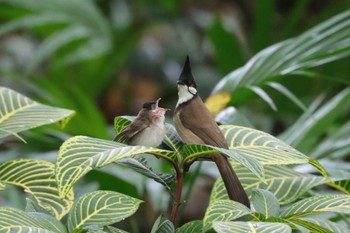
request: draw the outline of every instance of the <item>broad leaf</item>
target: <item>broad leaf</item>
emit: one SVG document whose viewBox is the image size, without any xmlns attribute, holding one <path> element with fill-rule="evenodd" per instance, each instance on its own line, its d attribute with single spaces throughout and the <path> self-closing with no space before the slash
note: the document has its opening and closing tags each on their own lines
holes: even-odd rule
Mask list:
<svg viewBox="0 0 350 233">
<path fill-rule="evenodd" d="M 217 221 L 230 221 L 251 213 L 251 210 L 242 204 L 234 201 L 228 200 L 218 200 L 210 204 L 205 214 L 205 216 L 203 220 L 203 232 L 207 232 L 208 231 L 212 228 L 212 224 Z"/>
<path fill-rule="evenodd" d="M 146 160 L 143 158 L 133 158 L 129 157 L 131 158 L 125 158 L 117 163 L 122 164 L 147 177 L 152 179 L 157 182 L 163 185 L 167 190 L 171 192 L 171 188 L 168 185 L 174 181 L 174 175 L 161 173 L 156 173 L 152 168 L 148 166 Z"/>
<path fill-rule="evenodd" d="M 56 177 L 59 189 L 60 196 L 64 197 L 78 180 L 88 172 L 93 169 L 105 166 L 113 162 L 138 154 L 149 153 L 163 158 L 172 162 L 175 160 L 175 154 L 170 151 L 150 147 L 140 146 L 129 146 L 111 141 L 88 137 L 82 136 L 77 136 L 69 139 L 63 143 L 57 156 L 56 169 Z"/>
<path fill-rule="evenodd" d="M 278 201 L 276 197 L 270 192 L 266 190 L 262 189 L 254 189 L 252 192 L 252 201 L 255 211 L 260 213 L 263 214 L 266 218 L 273 217 L 277 217 L 279 216 L 280 206 Z"/>
<path fill-rule="evenodd" d="M 64 125 L 69 119 L 69 118 L 74 112 L 70 110 L 59 108 L 57 108 L 41 104 L 32 100 L 25 96 L 24 96 L 17 92 L 5 87 L 0 87 L 0 139 L 9 135 L 15 135 L 20 132 L 33 128 L 44 125 L 59 121 Z"/>
<path fill-rule="evenodd" d="M 309 230 L 311 231 L 309 232 L 326 233 L 333 233 L 332 231 L 317 224 L 300 219 L 295 218 L 297 219 L 292 219 L 290 220 L 291 222 Z"/>
<path fill-rule="evenodd" d="M 233 94 L 233 100 L 238 89 L 253 86 L 260 86 L 274 77 L 287 75 L 299 70 L 317 66 L 342 58 L 350 54 L 350 47 L 348 41 L 350 34 L 350 11 L 348 10 L 318 25 L 295 38 L 284 41 L 266 48 L 257 54 L 252 58 L 242 67 L 230 73 L 219 82 L 213 90 L 213 94 L 224 91 Z"/>
<path fill-rule="evenodd" d="M 329 185 L 343 192 L 343 193 L 350 194 L 350 172 L 349 172 L 342 170 L 330 170 L 329 173 L 333 182 L 331 183 L 329 183 Z M 343 161 L 342 163 L 344 163 Z"/>
<path fill-rule="evenodd" d="M 293 204 L 287 207 L 285 207 L 281 214 L 284 218 L 292 219 L 301 216 L 323 212 L 349 213 L 350 213 L 350 195 L 320 195 L 304 199 Z"/>
<path fill-rule="evenodd" d="M 2 2 L 7 2 L 13 5 L 26 9 L 31 14 L 27 14 L 17 19 L 15 19 L 0 27 L 0 34 L 6 33 L 15 30 L 26 28 L 31 28 L 36 26 L 56 24 L 59 23 L 65 27 L 59 27 L 57 31 L 48 37 L 39 47 L 37 52 L 31 61 L 29 69 L 35 68 L 43 61 L 59 49 L 66 45 L 78 40 L 84 41 L 86 43 L 81 43 L 62 59 L 66 62 L 73 62 L 95 58 L 108 53 L 112 46 L 112 41 L 111 26 L 97 9 L 92 2 L 88 1 L 78 0 L 74 1 L 64 0 L 52 2 L 42 1 L 5 0 Z M 80 12 L 75 12 L 75 9 L 80 9 Z"/>
<path fill-rule="evenodd" d="M 202 232 L 202 227 L 203 223 L 202 220 L 195 220 L 190 222 L 189 222 L 176 229 L 176 233 L 195 233 Z"/>
<path fill-rule="evenodd" d="M 287 144 L 276 138 L 264 132 L 257 130 L 240 126 L 228 125 L 222 125 L 220 127 L 229 145 L 229 148 L 232 149 L 239 154 L 245 157 L 253 158 L 257 160 L 261 163 L 265 165 L 272 165 L 295 164 L 308 163 L 308 158 L 300 152 L 296 150 Z"/>
<path fill-rule="evenodd" d="M 327 159 L 337 158 L 341 158 L 347 156 L 350 152 L 350 122 L 345 123 L 347 124 L 342 125 L 339 128 L 336 132 L 332 132 L 332 134 L 327 137 L 313 149 L 310 155 L 312 157 L 318 159 L 327 157 Z"/>
<path fill-rule="evenodd" d="M 51 216 L 45 214 L 39 213 L 29 213 L 18 209 L 4 207 L 0 207 L 0 232 L 32 232 L 49 233 L 56 232 L 63 233 L 67 232 L 65 226 L 61 223 Z"/>
<path fill-rule="evenodd" d="M 342 224 L 338 224 L 334 222 L 328 221 L 330 220 L 320 219 L 306 218 L 302 218 L 298 220 L 301 220 L 306 221 L 325 228 L 330 230 L 331 232 L 336 233 L 350 233 L 350 229 L 345 228 Z"/>
<path fill-rule="evenodd" d="M 234 150 L 225 149 L 213 146 L 208 145 L 188 144 L 183 147 L 182 154 L 184 158 L 183 162 L 185 163 L 195 159 L 198 158 L 203 157 L 203 155 L 214 154 L 218 154 L 214 156 L 224 156 L 219 154 L 220 153 L 224 154 L 241 164 L 247 168 L 260 179 L 263 181 L 264 179 L 264 169 L 261 163 L 255 159 L 253 158 L 245 157 L 238 153 Z"/>
<path fill-rule="evenodd" d="M 316 138 L 325 132 L 325 128 L 332 123 L 335 118 L 342 112 L 350 106 L 350 88 L 346 88 L 340 92 L 327 102 L 320 106 L 320 100 L 316 99 L 306 112 L 290 127 L 283 134 L 279 136 L 280 139 L 294 146 L 301 146 L 308 140 Z"/>
<path fill-rule="evenodd" d="M 120 193 L 109 191 L 96 191 L 84 195 L 77 200 L 74 205 L 68 216 L 67 224 L 69 232 L 72 232 L 74 229 L 83 228 L 90 225 L 98 225 L 103 226 L 115 223 L 125 219 L 135 213 L 139 206 L 142 201 Z"/>
<path fill-rule="evenodd" d="M 74 195 L 73 190 L 69 191 L 65 197 L 66 198 L 59 198 L 58 189 L 55 178 L 54 169 L 54 164 L 46 161 L 26 159 L 18 159 L 5 162 L 0 164 L 0 183 L 15 185 L 25 189 L 23 190 L 30 194 L 38 204 L 42 208 L 54 215 L 57 219 L 61 219 L 70 209 L 73 203 Z"/>
<path fill-rule="evenodd" d="M 235 166 L 234 168 L 238 177 L 240 177 L 240 180 L 244 188 L 249 192 L 250 189 L 257 188 L 267 190 L 274 194 L 278 200 L 280 204 L 285 204 L 293 202 L 295 200 L 308 190 L 314 187 L 331 181 L 324 177 L 317 176 L 296 172 L 289 168 L 282 166 L 265 166 L 265 183 L 260 180 L 253 174 L 248 169 L 241 166 Z M 210 202 L 217 200 L 228 199 L 227 194 L 225 188 L 221 179 L 218 179 L 213 187 Z"/>
<path fill-rule="evenodd" d="M 291 229 L 288 225 L 280 223 L 258 222 L 216 222 L 212 224 L 214 229 L 217 233 L 240 233 L 245 232 L 264 233 L 292 233 Z"/>
<path fill-rule="evenodd" d="M 152 228 L 151 233 L 173 233 L 175 229 L 174 230 L 174 226 L 172 222 L 162 215 L 158 217 L 158 218 L 155 222 Z"/>
</svg>

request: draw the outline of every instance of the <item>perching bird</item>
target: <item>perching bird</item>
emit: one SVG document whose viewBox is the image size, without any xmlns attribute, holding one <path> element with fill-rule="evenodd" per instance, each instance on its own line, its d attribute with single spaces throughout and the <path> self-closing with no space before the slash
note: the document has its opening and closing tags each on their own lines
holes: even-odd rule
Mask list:
<svg viewBox="0 0 350 233">
<path fill-rule="evenodd" d="M 157 147 L 161 144 L 166 134 L 165 119 L 165 113 L 170 109 L 165 109 L 158 106 L 159 99 L 154 102 L 147 102 L 143 104 L 143 108 L 139 112 L 135 120 L 129 125 L 122 129 L 122 131 L 115 137 L 114 141 L 121 142 L 130 145 L 137 145 Z"/>
<path fill-rule="evenodd" d="M 174 123 L 177 131 L 184 141 L 189 144 L 206 144 L 228 149 L 228 145 L 221 131 L 207 108 L 198 94 L 197 87 L 191 71 L 189 57 L 187 57 L 183 70 L 177 82 L 178 94 L 178 100 L 174 114 Z M 212 154 L 208 157 L 216 163 L 224 183 L 230 199 L 241 203 L 245 205 L 249 208 L 250 206 L 249 200 L 238 178 L 229 162 L 227 157 L 222 154 Z"/>
</svg>

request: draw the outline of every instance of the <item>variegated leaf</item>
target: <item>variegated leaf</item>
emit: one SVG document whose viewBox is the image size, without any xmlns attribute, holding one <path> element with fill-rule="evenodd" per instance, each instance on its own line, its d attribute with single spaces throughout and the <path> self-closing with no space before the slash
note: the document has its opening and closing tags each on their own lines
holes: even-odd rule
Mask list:
<svg viewBox="0 0 350 233">
<path fill-rule="evenodd" d="M 316 225 L 321 226 L 325 228 L 330 230 L 331 232 L 336 233 L 350 233 L 350 229 L 344 227 L 344 225 L 340 224 L 335 223 L 337 222 L 332 222 L 328 220 L 319 218 L 320 219 L 312 218 L 301 218 L 301 220 L 308 221 L 306 222 L 312 223 Z"/>
<path fill-rule="evenodd" d="M 174 182 L 174 176 L 173 174 L 159 173 L 155 172 L 152 168 L 148 166 L 146 160 L 143 158 L 126 158 L 122 160 L 117 163 L 122 164 L 145 176 L 152 179 L 157 182 L 161 184 L 169 191 L 171 191 L 171 189 L 169 185 L 170 183 Z"/>
<path fill-rule="evenodd" d="M 20 232 L 30 232 L 51 233 L 55 232 L 58 233 L 67 233 L 65 226 L 53 217 L 45 214 L 39 213 L 30 213 L 17 209 L 4 207 L 0 207 L 0 232 L 9 232 L 13 233 Z"/>
<path fill-rule="evenodd" d="M 256 211 L 262 214 L 267 218 L 272 217 L 277 217 L 279 216 L 280 206 L 278 201 L 276 197 L 270 192 L 266 190 L 260 189 L 254 189 L 252 192 L 252 201 L 255 211 Z"/>
<path fill-rule="evenodd" d="M 265 184 L 260 180 L 246 168 L 241 166 L 235 166 L 234 168 L 238 177 L 240 177 L 240 180 L 244 188 L 249 193 L 251 189 L 256 188 L 267 190 L 271 192 L 275 195 L 278 200 L 280 204 L 285 204 L 290 203 L 295 200 L 304 193 L 310 189 L 316 186 L 329 182 L 330 180 L 324 177 L 317 176 L 296 172 L 289 168 L 282 166 L 265 166 Z M 221 179 L 218 179 L 213 188 L 210 201 L 218 200 L 223 199 L 228 199 L 227 194 L 225 188 Z"/>
<path fill-rule="evenodd" d="M 244 166 L 248 169 L 257 177 L 261 180 L 264 181 L 264 168 L 262 164 L 257 160 L 253 158 L 243 156 L 235 151 L 236 150 L 230 150 L 217 147 L 208 145 L 190 144 L 186 144 L 183 148 L 182 154 L 184 158 L 184 163 L 197 158 L 202 157 L 204 156 L 202 155 L 214 154 L 218 154 L 217 156 L 223 156 L 218 153 L 220 153 L 224 154 L 230 157 L 231 158 Z"/>
<path fill-rule="evenodd" d="M 70 190 L 64 198 L 59 198 L 58 189 L 55 178 L 54 169 L 54 164 L 46 161 L 27 159 L 18 159 L 5 162 L 0 164 L 0 182 L 13 185 L 15 185 L 25 189 L 23 190 L 33 196 L 38 205 L 55 216 L 57 219 L 61 219 L 69 210 L 73 203 L 74 195 L 73 190 Z"/>
<path fill-rule="evenodd" d="M 0 87 L 0 139 L 9 135 L 17 135 L 17 133 L 23 131 L 43 125 L 50 124 L 54 122 L 61 121 L 63 126 L 75 112 L 71 110 L 53 107 L 36 102 L 25 96 L 17 92 L 5 87 Z"/>
<path fill-rule="evenodd" d="M 234 201 L 228 200 L 218 200 L 210 204 L 207 210 L 206 211 L 205 216 L 203 220 L 203 232 L 207 232 L 208 231 L 212 228 L 212 224 L 217 221 L 230 221 L 251 213 L 251 210 L 244 205 L 240 203 Z"/>
<path fill-rule="evenodd" d="M 290 233 L 292 232 L 291 228 L 287 225 L 282 223 L 258 222 L 213 222 L 213 227 L 217 233 L 240 233 L 244 232 L 265 233 Z"/>
<path fill-rule="evenodd" d="M 274 137 L 273 136 L 258 130 L 253 129 L 240 126 L 228 125 L 222 125 L 220 127 L 229 145 L 230 149 L 232 149 L 243 156 L 253 158 L 265 165 L 275 165 L 298 164 L 307 163 L 309 158 L 287 144 Z"/>
<path fill-rule="evenodd" d="M 308 230 L 311 232 L 324 233 L 333 233 L 332 231 L 322 226 L 321 225 L 306 221 L 301 219 L 295 218 L 296 219 L 292 219 L 289 221 Z"/>
<path fill-rule="evenodd" d="M 315 196 L 308 198 L 304 199 L 284 208 L 281 214 L 281 216 L 285 218 L 292 219 L 300 216 L 304 216 L 317 213 L 324 212 L 330 212 L 343 213 L 350 214 L 350 195 L 345 195 L 341 194 L 339 195 L 323 195 Z"/>
<path fill-rule="evenodd" d="M 176 155 L 171 151 L 164 150 L 151 147 L 139 146 L 128 146 L 112 141 L 82 136 L 76 136 L 65 141 L 60 148 L 57 158 L 56 167 L 56 177 L 59 189 L 59 193 L 61 197 L 64 197 L 79 179 L 92 169 L 102 167 L 118 160 L 138 154 L 149 153 L 168 160 L 172 162 L 175 160 Z"/>
<path fill-rule="evenodd" d="M 189 222 L 176 229 L 176 233 L 195 233 L 202 232 L 202 227 L 203 223 L 202 220 L 195 220 L 190 222 Z"/>
<path fill-rule="evenodd" d="M 174 233 L 174 224 L 172 222 L 162 215 L 158 217 L 158 218 L 155 222 L 152 228 L 151 233 Z"/>
<path fill-rule="evenodd" d="M 68 216 L 67 224 L 69 232 L 71 232 L 75 229 L 83 228 L 90 225 L 98 225 L 102 226 L 112 224 L 121 221 L 135 213 L 139 206 L 142 201 L 120 193 L 109 191 L 97 191 L 88 193 L 80 197 L 74 205 Z"/>
</svg>

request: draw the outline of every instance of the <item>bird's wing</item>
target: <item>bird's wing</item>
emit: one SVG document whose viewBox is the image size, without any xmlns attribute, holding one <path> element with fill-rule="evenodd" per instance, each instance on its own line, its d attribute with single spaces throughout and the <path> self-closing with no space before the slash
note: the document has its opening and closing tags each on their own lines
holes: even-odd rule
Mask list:
<svg viewBox="0 0 350 233">
<path fill-rule="evenodd" d="M 190 130 L 201 139 L 206 144 L 216 146 L 223 148 L 228 148 L 227 142 L 219 128 L 214 119 L 199 96 L 197 96 L 185 106 L 183 107 L 187 108 L 182 110 L 179 117 L 184 127 Z"/>
<path fill-rule="evenodd" d="M 143 120 L 141 119 L 137 121 L 136 120 L 129 125 L 122 129 L 122 130 L 114 139 L 114 141 L 116 141 L 127 144 L 130 144 L 134 137 L 144 130 L 145 128 L 149 127 L 150 123 L 148 120 Z"/>
</svg>

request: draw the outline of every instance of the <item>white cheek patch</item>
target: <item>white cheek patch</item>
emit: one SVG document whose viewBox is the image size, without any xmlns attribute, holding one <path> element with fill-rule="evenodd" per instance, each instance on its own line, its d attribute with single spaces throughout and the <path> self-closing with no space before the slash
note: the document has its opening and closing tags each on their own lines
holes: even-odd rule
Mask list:
<svg viewBox="0 0 350 233">
<path fill-rule="evenodd" d="M 188 87 L 185 85 L 178 85 L 178 94 L 179 98 L 176 107 L 177 107 L 181 104 L 188 101 L 189 100 L 193 98 L 193 96 L 197 94 L 197 90 L 193 87 Z"/>
</svg>

